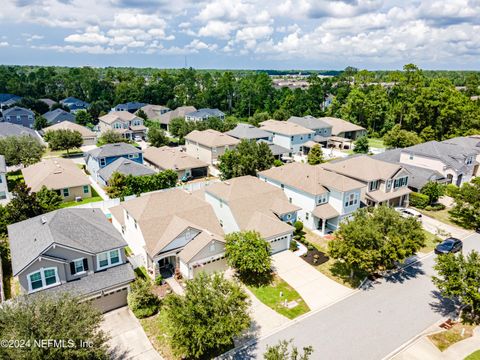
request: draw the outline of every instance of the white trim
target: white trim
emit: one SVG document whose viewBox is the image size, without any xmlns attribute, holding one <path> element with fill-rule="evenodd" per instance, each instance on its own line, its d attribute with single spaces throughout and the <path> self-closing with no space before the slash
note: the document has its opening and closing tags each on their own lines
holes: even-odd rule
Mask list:
<svg viewBox="0 0 480 360">
<path fill-rule="evenodd" d="M 47 289 L 55 286 L 60 285 L 60 282 L 58 274 L 58 269 L 57 267 L 53 267 L 43 268 L 43 267 L 39 269 L 28 274 L 27 275 L 27 279 L 28 283 L 29 293 L 32 293 Z M 36 273 L 40 273 L 42 283 L 42 287 L 37 289 L 32 289 L 31 275 L 36 274 Z M 55 274 L 55 283 L 49 285 L 45 285 L 46 283 L 45 276 L 44 272 L 48 270 L 54 270 Z"/>
<path fill-rule="evenodd" d="M 87 258 L 83 257 L 84 258 L 78 258 L 71 261 L 74 263 L 75 273 L 71 275 L 74 276 L 85 274 L 86 272 L 83 262 L 84 259 L 87 259 L 87 263 L 88 261 L 89 260 Z M 82 263 L 82 271 L 78 272 L 77 271 L 75 263 L 76 262 L 78 261 L 81 261 Z"/>
<path fill-rule="evenodd" d="M 96 254 L 97 270 L 102 270 L 118 265 L 122 263 L 120 248 L 115 248 L 117 249 L 113 249 L 100 253 Z M 105 266 L 100 266 L 100 263 L 99 256 L 104 254 L 107 254 L 107 263 L 109 263 Z M 117 251 L 119 260 L 117 263 L 112 264 L 111 261 L 111 252 L 114 252 L 112 251 Z"/>
</svg>

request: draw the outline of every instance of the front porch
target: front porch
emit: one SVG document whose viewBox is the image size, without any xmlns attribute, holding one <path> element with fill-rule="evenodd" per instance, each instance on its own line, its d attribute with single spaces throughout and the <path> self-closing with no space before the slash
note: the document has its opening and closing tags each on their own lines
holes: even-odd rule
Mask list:
<svg viewBox="0 0 480 360">
<path fill-rule="evenodd" d="M 314 219 L 315 229 L 319 231 L 321 236 L 328 234 L 336 230 L 338 222 L 338 217 L 341 215 L 329 204 L 328 203 L 317 206 L 312 213 Z"/>
<path fill-rule="evenodd" d="M 411 190 L 405 187 L 396 191 L 385 193 L 383 191 L 377 190 L 366 194 L 366 202 L 368 206 L 380 206 L 384 205 L 392 207 L 408 207 L 409 201 L 409 194 Z"/>
</svg>

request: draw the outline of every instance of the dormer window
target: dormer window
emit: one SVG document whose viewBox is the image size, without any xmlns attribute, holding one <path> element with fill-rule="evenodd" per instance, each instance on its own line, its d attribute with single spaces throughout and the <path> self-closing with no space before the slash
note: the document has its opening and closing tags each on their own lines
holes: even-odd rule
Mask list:
<svg viewBox="0 0 480 360">
<path fill-rule="evenodd" d="M 473 162 L 473 156 L 472 158 L 471 156 L 467 158 L 466 161 L 466 165 L 471 165 Z"/>
<path fill-rule="evenodd" d="M 73 275 L 77 275 L 85 273 L 87 270 L 88 272 L 88 260 L 85 258 L 80 258 L 82 259 L 77 259 L 71 262 L 70 265 L 71 274 Z"/>
<path fill-rule="evenodd" d="M 380 181 L 378 180 L 374 180 L 369 183 L 369 191 L 373 191 L 378 190 L 380 185 Z"/>
<path fill-rule="evenodd" d="M 100 158 L 100 166 L 105 166 L 106 164 L 106 159 L 104 158 Z"/>
</svg>

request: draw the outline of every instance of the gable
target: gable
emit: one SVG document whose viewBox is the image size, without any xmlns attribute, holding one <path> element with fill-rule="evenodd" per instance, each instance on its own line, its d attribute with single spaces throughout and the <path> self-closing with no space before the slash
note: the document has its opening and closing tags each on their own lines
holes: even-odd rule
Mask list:
<svg viewBox="0 0 480 360">
<path fill-rule="evenodd" d="M 215 256 L 221 254 L 225 252 L 225 243 L 222 242 L 217 240 L 214 240 L 210 242 L 199 251 L 189 262 L 190 263 L 210 257 Z"/>
</svg>

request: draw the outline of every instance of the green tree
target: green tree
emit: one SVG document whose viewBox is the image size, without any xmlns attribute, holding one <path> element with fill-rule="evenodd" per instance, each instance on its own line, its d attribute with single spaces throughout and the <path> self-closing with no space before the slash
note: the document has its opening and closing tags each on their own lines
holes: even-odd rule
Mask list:
<svg viewBox="0 0 480 360">
<path fill-rule="evenodd" d="M 431 205 L 437 202 L 439 198 L 445 194 L 445 185 L 434 181 L 428 181 L 422 188 L 420 192 L 425 195 L 429 196 L 429 204 Z"/>
<path fill-rule="evenodd" d="M 192 280 L 186 281 L 185 296 L 173 294 L 166 297 L 162 310 L 167 318 L 168 332 L 170 344 L 177 355 L 193 359 L 210 359 L 224 352 L 233 346 L 233 339 L 250 326 L 250 318 L 248 314 L 249 303 L 247 295 L 237 283 L 225 279 L 222 274 L 216 273 L 209 275 L 201 272 Z"/>
<path fill-rule="evenodd" d="M 10 224 L 18 222 L 40 215 L 44 213 L 44 209 L 43 208 L 37 199 L 36 193 L 32 192 L 30 188 L 24 183 L 19 183 L 16 187 L 12 192 L 12 198 L 10 202 L 6 205 L 6 210 L 8 222 Z"/>
<path fill-rule="evenodd" d="M 45 133 L 45 141 L 47 141 L 51 150 L 67 150 L 67 158 L 69 155 L 69 151 L 72 149 L 81 147 L 83 143 L 83 138 L 80 132 L 75 130 L 65 129 L 61 129 L 57 130 L 50 130 Z"/>
<path fill-rule="evenodd" d="M 131 284 L 131 290 L 128 294 L 127 300 L 129 307 L 137 318 L 142 318 L 149 317 L 157 313 L 159 309 L 160 303 L 159 299 L 152 291 L 152 283 L 148 280 L 144 280 L 138 279 Z"/>
<path fill-rule="evenodd" d="M 287 110 L 283 109 L 278 109 L 276 110 L 275 110 L 272 117 L 273 117 L 273 119 L 284 121 L 288 119 L 290 117 L 290 113 Z"/>
<path fill-rule="evenodd" d="M 85 126 L 88 124 L 93 122 L 92 115 L 91 117 L 90 113 L 84 110 L 79 110 L 75 115 L 75 119 L 76 123 L 80 125 Z"/>
<path fill-rule="evenodd" d="M 147 136 L 151 146 L 158 147 L 164 146 L 169 144 L 169 138 L 166 136 L 165 131 L 156 127 L 152 127 L 150 128 L 149 128 Z"/>
<path fill-rule="evenodd" d="M 48 126 L 48 122 L 45 117 L 44 117 L 40 115 L 36 115 L 35 118 L 34 122 L 33 127 L 35 130 L 41 130 L 46 127 Z"/>
<path fill-rule="evenodd" d="M 389 148 L 403 148 L 415 145 L 421 143 L 422 139 L 414 132 L 408 131 L 401 129 L 400 125 L 395 125 L 392 129 L 385 134 L 383 139 L 385 145 Z"/>
<path fill-rule="evenodd" d="M 362 136 L 355 141 L 354 144 L 353 152 L 355 153 L 359 153 L 366 154 L 369 152 L 369 144 L 367 136 Z"/>
<path fill-rule="evenodd" d="M 268 278 L 271 272 L 271 259 L 270 255 L 271 247 L 269 243 L 263 239 L 259 233 L 254 231 L 243 231 L 239 232 L 234 232 L 226 235 L 225 256 L 229 265 L 235 269 L 242 280 L 247 283 L 255 283 Z"/>
<path fill-rule="evenodd" d="M 44 185 L 36 194 L 36 198 L 38 202 L 43 209 L 43 212 L 49 212 L 58 209 L 63 200 L 61 196 L 59 195 L 57 191 L 51 189 L 47 189 Z"/>
<path fill-rule="evenodd" d="M 108 336 L 101 328 L 102 316 L 98 310 L 94 309 L 89 301 L 81 302 L 67 295 L 48 296 L 43 294 L 38 294 L 34 296 L 24 296 L 18 297 L 0 307 L 0 333 L 3 340 L 19 341 L 20 339 L 31 342 L 31 346 L 25 347 L 6 346 L 0 347 L 0 358 L 5 359 L 31 360 L 66 359 L 109 359 L 107 342 Z M 72 341 L 74 346 L 70 347 L 48 346 L 34 346 L 32 341 L 41 339 L 63 340 L 70 344 L 68 341 Z M 81 340 L 85 343 L 91 343 L 92 346 L 79 346 Z"/>
<path fill-rule="evenodd" d="M 126 176 L 118 172 L 114 172 L 110 178 L 106 190 L 107 195 L 111 198 L 118 198 L 122 196 L 125 190 L 126 184 Z"/>
<path fill-rule="evenodd" d="M 23 164 L 25 166 L 31 165 L 40 161 L 45 150 L 45 147 L 36 139 L 27 135 L 19 136 L 20 137 L 15 136 L 0 138 L 0 154 L 4 154 L 7 166 L 11 166 Z"/>
<path fill-rule="evenodd" d="M 329 254 L 332 258 L 343 261 L 350 269 L 352 278 L 355 272 L 361 271 L 371 273 L 393 268 L 397 262 L 401 262 L 416 253 L 425 244 L 425 236 L 420 222 L 414 218 L 405 218 L 392 208 L 384 206 L 380 206 L 370 210 L 365 208 L 357 210 L 350 221 L 341 223 L 336 233 L 336 240 L 329 242 Z"/>
<path fill-rule="evenodd" d="M 323 163 L 325 161 L 323 157 L 323 152 L 321 147 L 319 144 L 315 144 L 310 150 L 307 156 L 307 160 L 310 165 L 315 165 Z"/>
<path fill-rule="evenodd" d="M 476 177 L 472 179 L 470 183 L 465 183 L 459 188 L 451 194 L 454 199 L 454 206 L 449 212 L 450 216 L 456 221 L 466 228 L 480 228 L 480 177 Z"/>
<path fill-rule="evenodd" d="M 278 344 L 271 346 L 267 346 L 267 349 L 263 356 L 264 360 L 309 360 L 313 352 L 313 346 L 303 347 L 303 355 L 296 346 L 292 345 L 292 341 L 281 340 Z"/>
<path fill-rule="evenodd" d="M 121 135 L 120 133 L 116 132 L 113 130 L 108 130 L 101 134 L 101 135 L 98 140 L 97 145 L 100 146 L 107 144 L 121 143 L 123 142 L 128 143 L 128 140 Z"/>
<path fill-rule="evenodd" d="M 148 120 L 148 117 L 144 110 L 140 109 L 136 112 L 136 115 L 144 120 Z"/>
<path fill-rule="evenodd" d="M 460 302 L 460 305 L 466 306 L 466 320 L 478 323 L 480 319 L 480 253 L 473 251 L 466 256 L 462 254 L 448 254 L 436 257 L 436 263 L 434 268 L 437 272 L 438 276 L 433 276 L 432 280 L 443 296 Z"/>
</svg>

